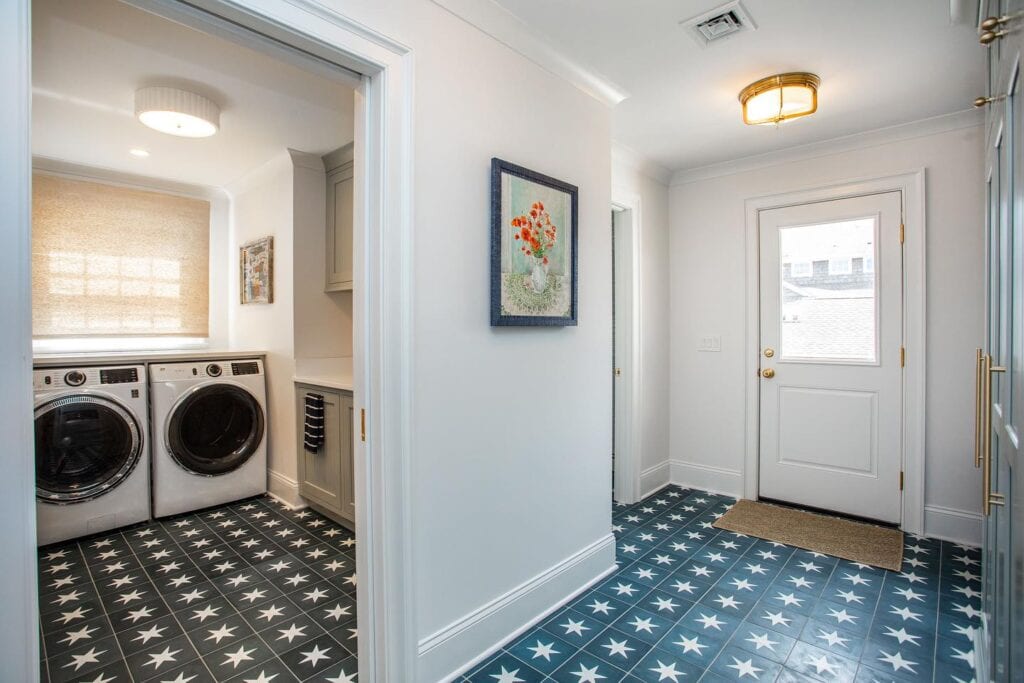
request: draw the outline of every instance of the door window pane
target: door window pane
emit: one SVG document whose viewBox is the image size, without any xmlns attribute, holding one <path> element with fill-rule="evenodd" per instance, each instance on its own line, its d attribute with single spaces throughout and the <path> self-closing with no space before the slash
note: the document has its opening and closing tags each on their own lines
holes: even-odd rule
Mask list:
<svg viewBox="0 0 1024 683">
<path fill-rule="evenodd" d="M 877 317 L 875 260 L 876 256 L 876 219 L 872 217 L 814 225 L 780 228 L 780 263 L 781 359 L 814 359 L 868 362 L 876 362 Z M 861 268 L 853 268 L 855 258 L 860 262 Z"/>
</svg>

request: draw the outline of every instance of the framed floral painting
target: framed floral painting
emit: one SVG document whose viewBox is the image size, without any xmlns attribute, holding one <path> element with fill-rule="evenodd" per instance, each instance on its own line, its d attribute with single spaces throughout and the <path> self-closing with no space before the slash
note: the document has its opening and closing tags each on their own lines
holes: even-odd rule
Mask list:
<svg viewBox="0 0 1024 683">
<path fill-rule="evenodd" d="M 572 185 L 494 157 L 492 161 L 491 194 L 491 325 L 496 326 L 571 326 L 577 324 L 577 245 L 578 189 Z"/>
<path fill-rule="evenodd" d="M 273 236 L 268 236 L 243 244 L 240 248 L 240 304 L 262 303 L 266 304 L 273 303 Z"/>
</svg>

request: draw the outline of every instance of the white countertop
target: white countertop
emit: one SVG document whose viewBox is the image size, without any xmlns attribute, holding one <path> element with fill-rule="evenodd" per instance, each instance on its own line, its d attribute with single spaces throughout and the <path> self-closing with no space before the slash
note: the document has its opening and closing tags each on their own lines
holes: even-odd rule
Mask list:
<svg viewBox="0 0 1024 683">
<path fill-rule="evenodd" d="M 106 365 L 139 362 L 167 362 L 197 360 L 252 358 L 265 356 L 265 352 L 253 350 L 195 349 L 178 350 L 133 351 L 117 352 L 61 353 L 33 355 L 33 367 L 56 367 L 90 365 Z"/>
<path fill-rule="evenodd" d="M 353 391 L 352 357 L 341 357 L 339 358 L 302 359 L 295 359 L 295 369 L 294 382 L 327 388 L 348 391 Z"/>
</svg>

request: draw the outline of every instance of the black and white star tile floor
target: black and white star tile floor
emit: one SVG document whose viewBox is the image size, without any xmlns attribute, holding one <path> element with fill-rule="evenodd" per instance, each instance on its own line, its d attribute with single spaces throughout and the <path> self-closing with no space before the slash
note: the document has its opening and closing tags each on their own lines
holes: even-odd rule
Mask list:
<svg viewBox="0 0 1024 683">
<path fill-rule="evenodd" d="M 148 681 L 183 683 L 233 682 L 260 683 L 303 681 L 350 683 L 357 682 L 355 538 L 351 532 L 310 510 L 291 511 L 265 496 L 39 550 L 42 682 L 138 683 Z"/>
<path fill-rule="evenodd" d="M 613 507 L 613 528 L 617 541 L 617 571 L 504 646 L 461 680 L 476 683 L 532 683 L 539 681 L 581 683 L 719 681 L 965 682 L 974 680 L 973 635 L 980 626 L 980 554 L 978 549 L 907 535 L 902 572 L 893 572 L 714 528 L 712 524 L 736 499 L 672 486 L 635 505 Z"/>
</svg>

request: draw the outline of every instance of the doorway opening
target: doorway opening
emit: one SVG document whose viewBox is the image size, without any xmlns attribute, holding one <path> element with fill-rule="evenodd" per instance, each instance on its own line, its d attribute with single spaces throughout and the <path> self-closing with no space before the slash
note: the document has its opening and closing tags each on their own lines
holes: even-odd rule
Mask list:
<svg viewBox="0 0 1024 683">
<path fill-rule="evenodd" d="M 612 489 L 614 503 L 630 504 L 640 500 L 640 484 L 638 437 L 635 427 L 638 395 L 637 376 L 639 371 L 638 298 L 637 274 L 638 204 L 615 203 L 611 212 L 612 248 L 612 377 L 613 395 Z"/>
<path fill-rule="evenodd" d="M 307 13 L 286 2 L 269 1 L 256 10 L 244 10 L 222 0 L 131 0 L 111 4 L 114 12 L 143 14 L 171 21 L 177 29 L 195 32 L 284 65 L 281 70 L 304 71 L 322 80 L 346 84 L 350 98 L 350 204 L 335 204 L 351 211 L 349 258 L 335 261 L 349 268 L 347 296 L 349 371 L 353 405 L 350 419 L 353 459 L 354 524 L 360 547 L 355 560 L 360 581 L 351 576 L 360 618 L 345 646 L 359 653 L 359 672 L 365 680 L 411 680 L 414 649 L 408 595 L 406 480 L 409 424 L 410 227 L 411 140 L 409 134 L 410 93 L 405 85 L 411 57 L 406 49 L 333 12 Z M 34 98 L 81 108 L 79 121 L 87 122 L 108 113 L 120 118 L 125 131 L 137 123 L 130 105 L 105 106 L 102 89 L 91 90 L 92 101 L 76 93 L 72 82 L 65 93 L 36 84 Z M 307 140 L 308 144 L 283 140 L 282 160 L 292 164 L 293 179 L 340 155 L 332 141 Z M 219 69 L 214 59 L 186 75 L 172 73 L 165 62 L 169 82 L 160 86 L 200 94 L 207 101 L 216 101 L 231 84 L 209 87 L 192 79 Z M 82 160 L 47 161 L 34 149 L 38 169 L 60 176 L 82 175 Z M 120 145 L 140 163 L 173 159 L 173 151 L 157 153 L 131 141 L 126 131 Z M 192 187 L 219 184 L 163 176 L 154 190 L 188 197 Z M 221 126 L 237 125 L 245 120 L 242 98 L 223 97 Z M 300 77 L 271 84 L 263 94 L 302 97 Z M 135 187 L 142 172 L 116 169 L 103 180 L 113 187 Z M 187 153 L 177 159 L 179 171 L 207 171 L 224 158 L 190 164 Z M 139 46 L 133 38 L 123 36 L 102 46 L 108 52 Z M 315 330 L 293 335 L 293 361 L 299 347 L 317 336 Z M 259 73 L 233 74 L 239 79 L 258 89 Z M 31 306 L 27 295 L 17 301 L 27 323 Z M 297 249 L 278 249 L 277 258 L 299 258 Z M 19 205 L 26 220 L 19 226 L 29 235 L 28 205 Z M 323 270 L 324 255 L 321 250 L 309 271 Z M 39 616 L 26 613 L 27 632 L 39 632 L 32 624 Z M 244 71 L 249 60 L 243 59 L 225 66 Z M 28 56 L 30 43 L 28 34 L 17 36 Z M 277 372 L 277 379 L 290 384 L 293 373 Z M 26 164 L 24 177 L 15 178 L 28 188 L 30 170 Z M 317 106 L 306 103 L 294 111 L 301 115 Z M 284 291 L 298 290 L 300 272 Z M 346 273 L 334 272 L 333 285 L 344 282 Z M 153 84 L 130 83 L 128 93 Z M 261 312 L 275 310 L 268 295 Z M 268 136 L 257 130 L 253 141 L 265 142 Z M 308 303 L 313 297 L 296 297 L 291 304 Z M 352 676 L 354 671 L 330 671 L 333 676 Z M 58 32 L 69 25 L 58 21 L 51 28 Z M 221 254 L 229 264 L 232 243 Z M 284 474 L 276 483 L 296 484 Z M 98 159 L 94 166 L 118 166 Z M 211 280 L 223 274 L 210 267 Z M 248 655 L 239 655 L 239 672 Z M 178 57 L 187 63 L 189 54 L 173 54 Z M 340 341 L 328 333 L 321 340 Z M 32 333 L 26 324 L 23 333 L 28 339 Z M 210 253 L 211 267 L 218 260 Z M 286 299 L 278 298 L 278 311 Z"/>
</svg>

